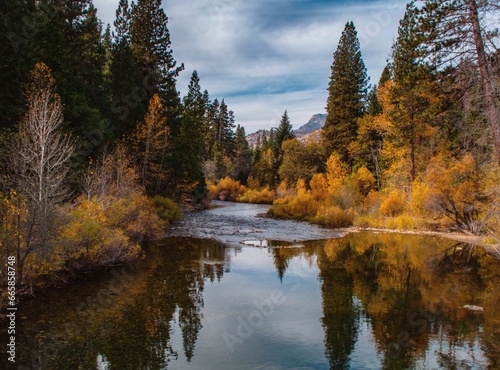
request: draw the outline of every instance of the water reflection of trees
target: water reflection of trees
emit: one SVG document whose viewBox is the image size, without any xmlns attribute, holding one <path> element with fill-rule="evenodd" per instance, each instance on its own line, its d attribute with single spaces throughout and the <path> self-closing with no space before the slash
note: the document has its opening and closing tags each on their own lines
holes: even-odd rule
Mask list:
<svg viewBox="0 0 500 370">
<path fill-rule="evenodd" d="M 26 334 L 32 338 L 25 348 L 36 349 L 36 353 L 32 351 L 21 354 L 24 363 L 32 367 L 44 369 L 69 368 L 96 368 L 96 358 L 100 358 L 105 369 L 166 369 L 170 361 L 178 357 L 180 349 L 172 347 L 171 340 L 177 322 L 182 333 L 184 354 L 189 362 L 194 355 L 195 346 L 202 324 L 203 292 L 206 281 L 220 280 L 229 267 L 229 255 L 224 246 L 212 241 L 181 238 L 168 240 L 160 244 L 148 246 L 148 255 L 135 272 L 129 272 L 126 278 L 120 277 L 120 290 L 115 290 L 103 300 L 96 296 L 106 290 L 106 279 L 97 283 L 94 290 L 88 290 L 87 303 L 81 305 L 79 310 L 67 306 L 61 296 L 53 296 L 50 301 L 54 308 L 54 315 L 51 319 L 50 331 L 58 330 L 57 336 L 45 337 L 35 336 L 40 327 L 36 322 L 36 308 L 32 307 L 35 313 L 30 327 L 26 328 Z M 49 347 L 55 348 L 58 356 L 45 356 Z M 34 356 L 38 356 L 40 360 L 34 360 Z"/>
<path fill-rule="evenodd" d="M 428 355 L 431 340 L 438 343 L 435 356 L 447 368 L 462 368 L 465 360 L 454 355 L 468 348 L 476 348 L 479 339 L 493 366 L 498 366 L 499 341 L 498 326 L 500 315 L 496 308 L 500 300 L 496 288 L 500 282 L 500 264 L 481 248 L 442 239 L 406 235 L 357 233 L 342 239 L 325 241 L 318 259 L 322 289 L 326 352 L 332 369 L 349 368 L 349 358 L 354 347 L 361 314 L 354 303 L 354 296 L 362 303 L 363 313 L 369 320 L 384 369 L 409 369 L 419 367 L 419 362 Z M 463 304 L 477 304 L 485 307 L 485 315 L 472 313 L 463 308 Z"/>
<path fill-rule="evenodd" d="M 325 253 L 320 256 L 318 263 L 320 270 L 320 278 L 322 283 L 323 311 L 322 323 L 325 331 L 325 341 L 326 355 L 329 360 L 331 369 L 349 369 L 350 355 L 356 342 L 359 317 L 359 312 L 353 301 L 353 291 L 354 287 L 352 274 L 344 267 L 344 263 L 352 260 L 353 251 L 349 243 L 341 243 L 339 248 L 334 251 L 329 250 L 327 244 L 325 247 Z M 331 252 L 335 253 L 335 258 L 328 258 L 327 255 Z"/>
</svg>

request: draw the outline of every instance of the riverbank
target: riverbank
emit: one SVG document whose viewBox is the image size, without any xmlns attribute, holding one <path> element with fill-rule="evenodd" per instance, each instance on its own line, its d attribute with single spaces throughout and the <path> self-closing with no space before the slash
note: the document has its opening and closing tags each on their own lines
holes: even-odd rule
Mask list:
<svg viewBox="0 0 500 370">
<path fill-rule="evenodd" d="M 336 229 L 348 233 L 353 233 L 357 232 L 368 231 L 376 233 L 397 233 L 401 234 L 424 235 L 438 236 L 457 241 L 476 245 L 481 246 L 496 252 L 500 255 L 500 244 L 490 244 L 485 241 L 483 236 L 471 235 L 455 232 L 450 232 L 430 231 L 420 230 L 416 231 L 412 230 L 398 230 L 382 228 L 368 228 L 354 227 L 345 228 Z"/>
<path fill-rule="evenodd" d="M 428 235 L 442 237 L 460 242 L 468 243 L 481 246 L 500 257 L 500 246 L 486 243 L 483 237 L 452 232 L 416 230 L 399 230 L 383 228 L 366 228 L 358 227 L 330 228 L 302 221 L 273 217 L 268 214 L 271 205 L 240 203 L 225 201 L 212 201 L 211 207 L 203 211 L 187 212 L 183 220 L 174 222 L 169 229 L 169 236 L 186 236 L 205 239 L 213 239 L 233 246 L 238 245 L 256 245 L 256 243 L 247 243 L 265 240 L 283 241 L 288 243 L 309 240 L 340 238 L 352 233 L 367 231 L 377 233 L 392 233 L 418 235 Z"/>
</svg>

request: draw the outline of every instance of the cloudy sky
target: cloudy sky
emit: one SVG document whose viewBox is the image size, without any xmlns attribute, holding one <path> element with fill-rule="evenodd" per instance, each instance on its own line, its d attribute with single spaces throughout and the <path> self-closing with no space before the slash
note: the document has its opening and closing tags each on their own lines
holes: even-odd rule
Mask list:
<svg viewBox="0 0 500 370">
<path fill-rule="evenodd" d="M 397 35 L 398 21 L 403 16 L 406 1 L 396 0 L 382 1 L 362 0 L 163 0 L 163 6 L 168 17 L 174 58 L 185 65 L 185 70 L 178 79 L 178 88 L 183 96 L 186 92 L 192 71 L 197 69 L 202 89 L 208 89 L 211 98 L 223 99 L 235 113 L 236 122 L 244 127 L 248 133 L 278 125 L 283 112 L 286 108 L 295 129 L 306 123 L 313 114 L 325 112 L 327 89 L 334 52 L 345 24 L 352 19 L 357 29 L 364 60 L 372 83 L 376 83 L 385 64 L 392 44 Z M 119 0 L 93 0 L 104 23 L 112 23 Z"/>
</svg>

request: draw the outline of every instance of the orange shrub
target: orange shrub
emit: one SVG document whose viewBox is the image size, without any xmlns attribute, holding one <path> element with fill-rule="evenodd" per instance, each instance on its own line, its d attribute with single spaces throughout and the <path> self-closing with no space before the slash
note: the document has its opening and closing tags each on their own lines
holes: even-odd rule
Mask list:
<svg viewBox="0 0 500 370">
<path fill-rule="evenodd" d="M 329 195 L 328 190 L 328 184 L 327 179 L 325 175 L 320 173 L 316 173 L 318 174 L 313 175 L 309 185 L 314 199 L 319 201 L 320 200 L 325 200 L 327 199 Z"/>
<path fill-rule="evenodd" d="M 226 177 L 219 180 L 219 182 L 215 185 L 209 185 L 209 191 L 212 198 L 213 199 L 232 201 L 237 201 L 238 197 L 244 194 L 248 189 L 243 185 L 241 185 L 240 181 L 234 180 L 229 177 Z"/>
<path fill-rule="evenodd" d="M 329 206 L 331 207 L 320 208 L 316 215 L 312 220 L 312 222 L 325 226 L 333 228 L 346 227 L 352 226 L 354 219 L 354 213 L 352 209 L 344 210 L 336 206 Z"/>
<path fill-rule="evenodd" d="M 267 204 L 272 204 L 275 197 L 275 192 L 268 187 L 261 189 L 248 189 L 244 194 L 240 195 L 237 199 L 238 202 L 250 203 Z"/>
<path fill-rule="evenodd" d="M 407 203 L 406 201 L 406 197 L 404 193 L 397 190 L 392 190 L 388 195 L 382 202 L 380 206 L 380 213 L 384 216 L 389 216 L 393 217 L 398 215 L 402 213 L 406 208 Z"/>
<path fill-rule="evenodd" d="M 340 156 L 337 152 L 333 152 L 328 159 L 326 163 L 327 175 L 326 174 L 328 185 L 330 192 L 333 192 L 341 186 L 344 182 L 349 170 L 347 165 L 342 161 Z"/>
<path fill-rule="evenodd" d="M 297 195 L 290 195 L 283 198 L 279 198 L 274 201 L 273 206 L 270 211 L 270 214 L 277 217 L 290 218 L 301 220 L 308 220 L 314 216 L 319 208 L 320 204 L 319 202 L 314 200 L 311 192 L 304 189 L 298 191 Z"/>
<path fill-rule="evenodd" d="M 372 189 L 376 188 L 376 180 L 373 174 L 364 166 L 363 166 L 356 171 L 356 172 L 352 174 L 351 179 L 355 188 L 360 193 L 362 197 L 366 197 Z"/>
</svg>

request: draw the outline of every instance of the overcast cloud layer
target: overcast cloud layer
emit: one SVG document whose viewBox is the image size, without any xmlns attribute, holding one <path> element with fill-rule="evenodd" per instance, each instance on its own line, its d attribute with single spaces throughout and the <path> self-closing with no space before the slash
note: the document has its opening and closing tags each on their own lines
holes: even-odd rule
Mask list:
<svg viewBox="0 0 500 370">
<path fill-rule="evenodd" d="M 287 109 L 294 129 L 306 123 L 313 114 L 325 112 L 328 84 L 333 56 L 346 23 L 352 20 L 356 26 L 363 56 L 372 83 L 376 83 L 385 64 L 392 44 L 397 35 L 398 24 L 404 13 L 406 1 L 266 0 L 163 0 L 163 6 L 168 17 L 174 58 L 186 66 L 178 80 L 178 88 L 184 96 L 193 70 L 197 70 L 202 88 L 209 91 L 211 98 L 224 98 L 230 109 L 235 112 L 236 122 L 244 127 L 248 133 L 278 125 L 283 111 Z M 119 0 L 94 0 L 100 18 L 106 23 L 113 23 Z"/>
</svg>

